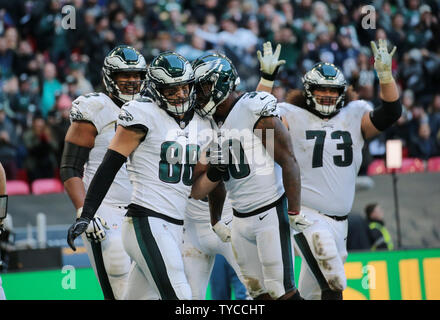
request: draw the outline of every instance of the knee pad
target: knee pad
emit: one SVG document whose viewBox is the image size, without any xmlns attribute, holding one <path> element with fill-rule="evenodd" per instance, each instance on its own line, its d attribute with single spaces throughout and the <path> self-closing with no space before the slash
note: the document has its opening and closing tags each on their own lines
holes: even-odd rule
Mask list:
<svg viewBox="0 0 440 320">
<path fill-rule="evenodd" d="M 128 273 L 130 269 L 130 258 L 125 251 L 123 246 L 121 237 L 109 237 L 106 241 L 105 248 L 102 253 L 106 269 L 109 276 L 121 276 Z"/>
<path fill-rule="evenodd" d="M 342 259 L 340 257 L 336 245 L 336 243 L 331 234 L 325 230 L 312 233 L 311 238 L 313 253 L 324 276 L 330 288 L 335 291 L 343 291 L 346 287 L 346 281 L 345 272 Z"/>
</svg>

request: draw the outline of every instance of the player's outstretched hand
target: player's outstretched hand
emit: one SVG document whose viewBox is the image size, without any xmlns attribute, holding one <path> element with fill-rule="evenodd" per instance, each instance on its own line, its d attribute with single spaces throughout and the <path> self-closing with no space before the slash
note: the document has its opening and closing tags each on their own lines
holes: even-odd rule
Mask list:
<svg viewBox="0 0 440 320">
<path fill-rule="evenodd" d="M 90 241 L 99 242 L 105 240 L 106 236 L 106 231 L 104 230 L 108 230 L 110 229 L 108 226 L 107 222 L 101 217 L 97 215 L 95 215 L 95 216 L 91 221 L 88 226 L 88 227 L 85 232 L 87 237 Z"/>
<path fill-rule="evenodd" d="M 293 213 L 289 211 L 289 221 L 290 225 L 294 230 L 298 232 L 302 232 L 308 227 L 314 223 L 312 222 L 306 218 L 304 214 L 300 213 Z"/>
<path fill-rule="evenodd" d="M 278 61 L 282 45 L 278 44 L 274 53 L 273 54 L 271 42 L 269 41 L 263 44 L 263 56 L 260 50 L 257 51 L 257 56 L 260 63 L 260 69 L 262 78 L 268 81 L 274 81 L 281 65 L 285 64 L 287 62 L 284 60 L 279 60 Z"/>
<path fill-rule="evenodd" d="M 387 42 L 385 39 L 379 39 L 377 48 L 375 41 L 371 41 L 371 47 L 373 52 L 374 58 L 374 67 L 378 75 L 379 81 L 382 85 L 383 84 L 389 83 L 393 81 L 392 73 L 391 69 L 392 65 L 392 57 L 397 49 L 396 46 L 388 53 Z"/>
<path fill-rule="evenodd" d="M 85 217 L 81 217 L 76 219 L 75 223 L 70 226 L 68 230 L 67 241 L 68 245 L 72 248 L 73 251 L 76 251 L 76 248 L 74 244 L 74 240 L 86 230 L 91 220 Z"/>
<path fill-rule="evenodd" d="M 223 222 L 219 221 L 212 227 L 213 229 L 213 230 L 217 235 L 223 242 L 230 242 L 231 240 L 231 231 Z"/>
</svg>

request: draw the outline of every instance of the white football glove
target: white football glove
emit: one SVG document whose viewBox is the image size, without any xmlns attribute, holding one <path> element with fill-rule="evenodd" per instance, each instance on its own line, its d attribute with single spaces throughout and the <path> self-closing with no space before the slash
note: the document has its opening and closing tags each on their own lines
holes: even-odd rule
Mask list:
<svg viewBox="0 0 440 320">
<path fill-rule="evenodd" d="M 231 240 L 231 231 L 223 222 L 219 221 L 212 227 L 213 230 L 217 235 L 223 242 L 230 242 Z"/>
<path fill-rule="evenodd" d="M 289 221 L 291 228 L 298 232 L 302 232 L 308 227 L 314 223 L 312 222 L 306 218 L 304 214 L 300 213 L 294 214 L 289 212 L 288 217 L 289 215 Z"/>
<path fill-rule="evenodd" d="M 280 66 L 287 62 L 284 60 L 278 60 L 280 54 L 281 46 L 282 45 L 278 44 L 274 53 L 273 54 L 271 42 L 270 41 L 263 43 L 263 56 L 260 50 L 257 51 L 257 56 L 260 63 L 260 67 L 261 75 L 265 83 L 262 84 L 268 83 L 268 86 L 272 86 L 273 82 L 275 79 L 278 72 Z"/>
<path fill-rule="evenodd" d="M 378 75 L 379 81 L 382 85 L 383 84 L 389 83 L 393 81 L 392 70 L 391 72 L 392 62 L 392 57 L 396 50 L 396 45 L 389 54 L 388 52 L 387 43 L 386 39 L 379 39 L 378 43 L 379 47 L 377 49 L 375 42 L 373 41 L 370 42 L 371 46 L 374 56 L 374 67 Z"/>
<path fill-rule="evenodd" d="M 106 231 L 104 230 L 109 230 L 110 228 L 108 226 L 106 221 L 101 217 L 97 215 L 95 215 L 93 219 L 90 222 L 85 232 L 86 237 L 91 241 L 98 242 L 105 240 L 106 236 Z M 77 217 L 81 217 L 82 208 L 77 209 Z"/>
</svg>

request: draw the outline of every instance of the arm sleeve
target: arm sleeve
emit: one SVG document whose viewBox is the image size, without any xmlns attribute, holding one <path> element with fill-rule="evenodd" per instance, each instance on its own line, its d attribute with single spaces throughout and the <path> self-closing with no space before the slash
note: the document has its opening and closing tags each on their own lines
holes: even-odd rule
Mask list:
<svg viewBox="0 0 440 320">
<path fill-rule="evenodd" d="M 93 220 L 94 215 L 101 204 L 107 193 L 117 173 L 126 160 L 126 157 L 114 150 L 108 149 L 101 164 L 97 170 L 89 186 L 85 200 L 81 217 L 86 217 Z"/>
</svg>

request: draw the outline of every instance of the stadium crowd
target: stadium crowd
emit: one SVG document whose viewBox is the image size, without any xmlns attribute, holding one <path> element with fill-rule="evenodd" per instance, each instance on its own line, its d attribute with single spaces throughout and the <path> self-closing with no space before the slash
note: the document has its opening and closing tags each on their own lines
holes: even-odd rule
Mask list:
<svg viewBox="0 0 440 320">
<path fill-rule="evenodd" d="M 167 1 L 159 0 L 14 0 L 0 0 L 0 160 L 4 167 L 8 179 L 16 179 L 20 171 L 25 172 L 29 180 L 56 176 L 64 143 L 64 137 L 69 125 L 69 111 L 72 101 L 80 95 L 103 90 L 101 69 L 104 58 L 113 47 L 120 44 L 128 44 L 139 50 L 149 63 L 159 52 L 170 50 L 180 53 L 191 61 L 210 49 L 224 52 L 237 67 L 242 82 L 239 89 L 254 90 L 259 80 L 259 65 L 256 53 L 265 41 L 282 44 L 280 59 L 287 61 L 280 71 L 273 94 L 283 102 L 290 88 L 302 88 L 301 77 L 317 61 L 330 62 L 341 68 L 347 80 L 354 88 L 358 99 L 365 99 L 375 105 L 379 104 L 378 81 L 374 71 L 370 41 L 386 38 L 399 48 L 394 56 L 393 71 L 402 93 L 403 114 L 396 125 L 384 132 L 365 147 L 365 164 L 373 157 L 384 157 L 384 144 L 387 139 L 396 138 L 403 140 L 404 156 L 427 159 L 440 153 L 440 0 L 317 1 L 305 0 L 246 0 L 242 1 L 196 0 Z M 61 9 L 66 5 L 74 7 L 74 29 L 65 28 L 63 21 L 67 16 Z M 372 28 L 364 28 L 366 19 Z"/>
</svg>

